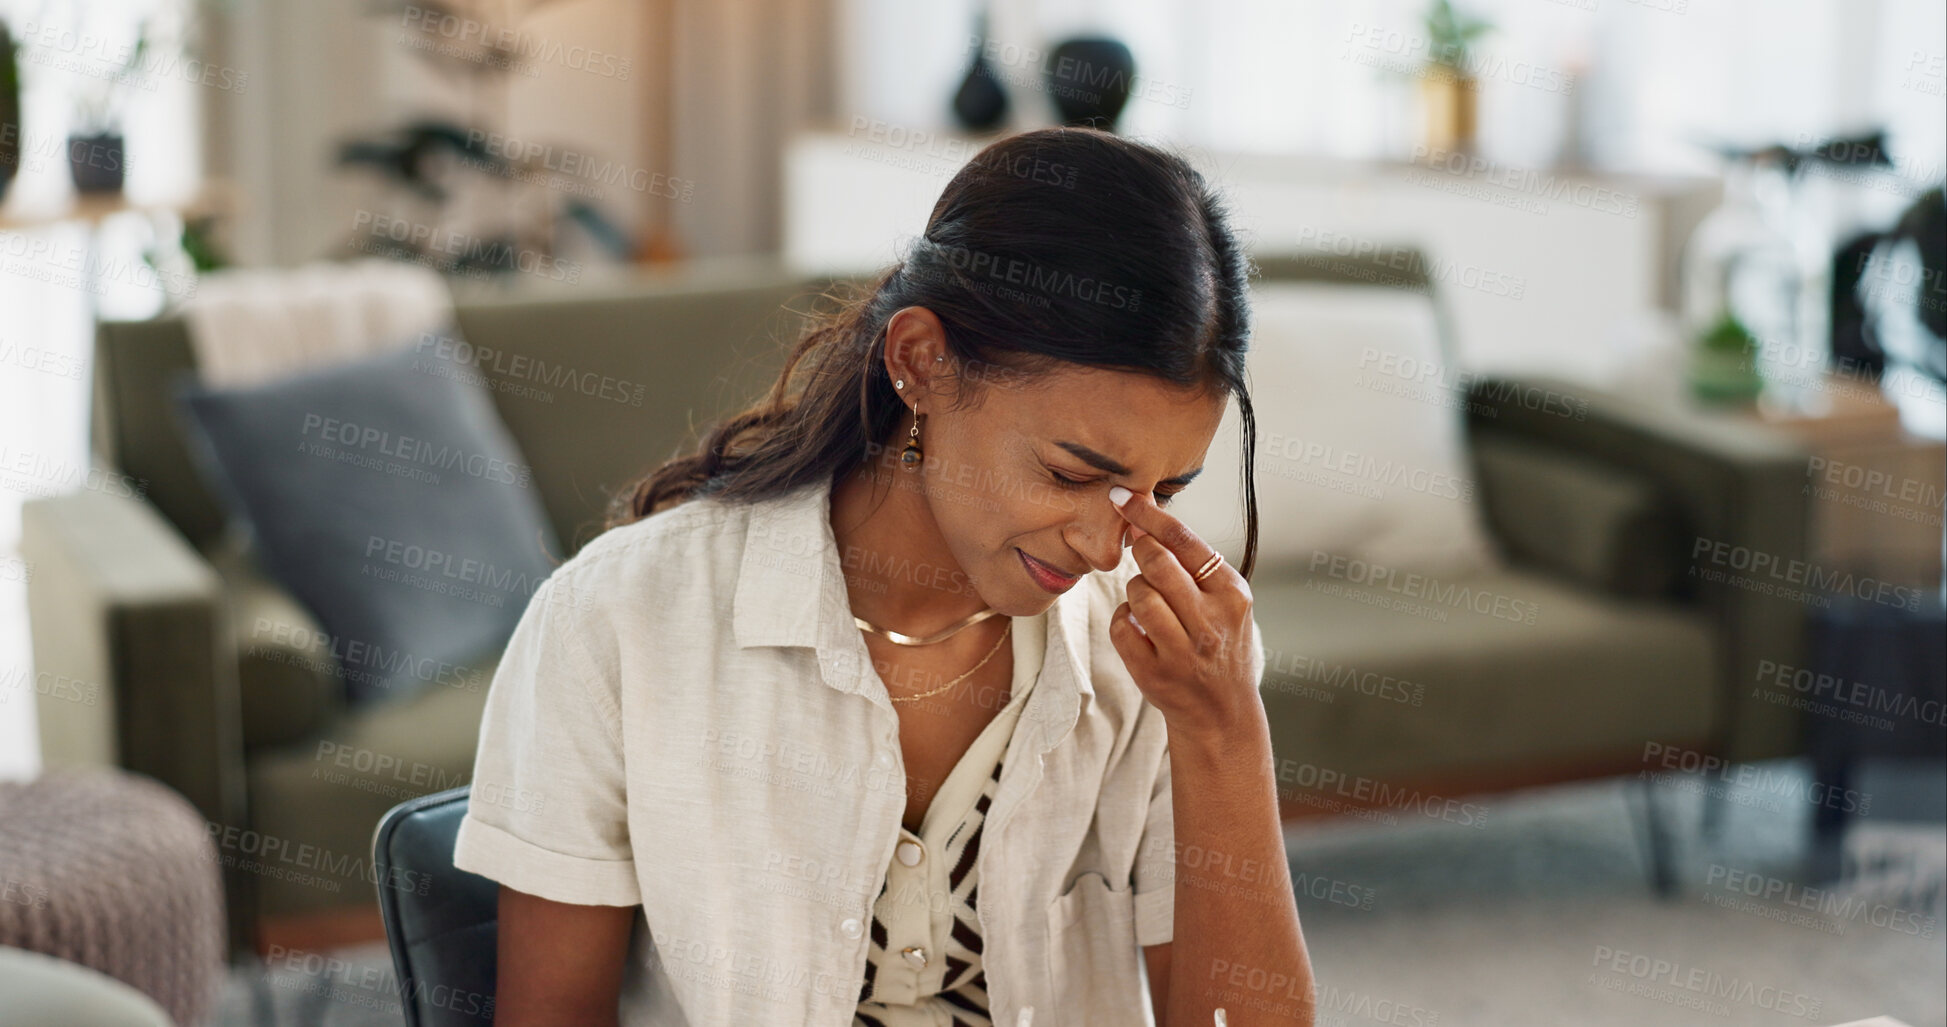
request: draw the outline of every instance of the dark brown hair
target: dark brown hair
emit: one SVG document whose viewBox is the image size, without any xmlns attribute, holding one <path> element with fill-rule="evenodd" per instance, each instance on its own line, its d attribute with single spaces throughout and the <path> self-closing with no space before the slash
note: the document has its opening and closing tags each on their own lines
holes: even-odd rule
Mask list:
<svg viewBox="0 0 1947 1027">
<path fill-rule="evenodd" d="M 923 231 L 900 261 L 808 322 L 766 398 L 714 427 L 695 453 L 671 459 L 615 499 L 607 527 L 626 524 L 698 495 L 753 502 L 822 478 L 832 482 L 890 442 L 910 412 L 887 376 L 883 358 L 887 321 L 903 307 L 925 307 L 944 328 L 952 375 L 977 383 L 992 376 L 1038 375 L 1064 362 L 1147 374 L 1186 388 L 1215 390 L 1236 398 L 1240 409 L 1246 548 L 1240 573 L 1251 576 L 1259 537 L 1253 466 L 1256 422 L 1244 376 L 1249 337 L 1248 262 L 1228 227 L 1226 209 L 1198 172 L 1176 154 L 1092 128 L 1047 128 L 1006 137 L 981 150 L 947 183 Z"/>
</svg>

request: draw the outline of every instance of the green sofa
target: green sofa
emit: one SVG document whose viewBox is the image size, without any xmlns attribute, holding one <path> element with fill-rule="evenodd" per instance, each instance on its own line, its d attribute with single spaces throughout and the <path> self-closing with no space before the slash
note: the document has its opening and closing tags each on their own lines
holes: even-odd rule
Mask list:
<svg viewBox="0 0 1947 1027">
<path fill-rule="evenodd" d="M 1497 540 L 1522 558 L 1487 586 L 1543 604 L 1544 623 L 1516 626 L 1486 615 L 1428 624 L 1320 593 L 1299 570 L 1260 571 L 1252 583 L 1269 653 L 1338 661 L 1422 685 L 1419 705 L 1348 693 L 1326 702 L 1273 666 L 1263 688 L 1281 767 L 1328 768 L 1341 776 L 1447 789 L 1496 788 L 1638 769 L 1646 739 L 1749 759 L 1797 752 L 1797 722 L 1781 708 L 1744 699 L 1754 658 L 1791 662 L 1801 633 L 1798 608 L 1737 590 L 1672 584 L 1656 595 L 1630 576 L 1645 545 L 1667 563 L 1687 561 L 1686 540 L 1701 535 L 1786 555 L 1804 550 L 1803 454 L 1764 435 L 1685 424 L 1558 382 L 1587 406 L 1579 421 L 1530 408 L 1526 383 L 1476 382 L 1469 436 Z M 105 703 L 40 700 L 42 748 L 48 764 L 111 762 L 155 776 L 185 794 L 208 817 L 225 857 L 233 951 L 255 947 L 260 920 L 374 907 L 369 855 L 374 824 L 395 803 L 468 780 L 484 688 L 433 688 L 409 703 L 366 711 L 341 708 L 325 655 L 300 644 L 316 623 L 227 539 L 220 510 L 194 473 L 160 385 L 192 360 L 182 320 L 99 325 L 94 436 L 96 458 L 136 484 L 37 500 L 26 505 L 22 552 L 37 567 L 29 591 L 38 669 L 96 686 Z M 825 285 L 756 263 L 634 283 L 458 299 L 458 323 L 470 343 L 643 385 L 642 405 L 566 395 L 540 401 L 528 363 L 502 359 L 486 366 L 498 408 L 523 449 L 554 527 L 571 552 L 597 532 L 609 491 L 630 481 L 719 413 L 741 406 L 774 378 L 800 314 Z M 1279 786 L 1291 816 L 1341 807 L 1307 790 L 1302 769 Z M 1267 276 L 1346 276 L 1329 260 L 1266 260 Z M 482 653 L 470 669 L 490 681 L 496 653 Z M 1346 284 L 1372 284 L 1354 268 Z"/>
<path fill-rule="evenodd" d="M 431 687 L 405 703 L 344 709 L 326 640 L 314 617 L 251 564 L 192 465 L 163 386 L 193 360 L 184 320 L 166 316 L 142 322 L 103 322 L 97 327 L 93 447 L 106 487 L 28 502 L 23 512 L 22 553 L 37 568 L 28 598 L 36 667 L 43 680 L 73 682 L 71 702 L 53 688 L 38 703 L 41 746 L 47 765 L 113 763 L 154 776 L 186 795 L 209 820 L 224 863 L 233 953 L 247 952 L 259 942 L 260 917 L 333 929 L 330 915 L 353 907 L 376 911 L 370 842 L 379 817 L 396 803 L 470 779 L 478 719 L 498 653 L 482 653 L 447 675 L 457 687 Z M 784 353 L 770 341 L 789 338 L 826 283 L 791 277 L 767 262 L 729 262 L 623 282 L 508 294 L 482 289 L 455 296 L 460 334 L 469 344 L 501 354 L 484 365 L 499 413 L 517 439 L 556 533 L 570 553 L 599 531 L 608 495 L 675 451 L 694 425 L 741 405 L 775 379 Z M 564 388 L 563 367 L 590 389 Z"/>
<path fill-rule="evenodd" d="M 1702 539 L 1788 560 L 1806 558 L 1809 508 L 1803 493 L 1809 453 L 1790 437 L 1735 419 L 1653 408 L 1569 381 L 1539 377 L 1483 376 L 1459 381 L 1471 471 L 1491 537 L 1506 566 L 1421 589 L 1411 616 L 1376 601 L 1407 596 L 1408 589 L 1350 587 L 1342 570 L 1261 564 L 1252 586 L 1268 659 L 1261 690 L 1271 724 L 1286 818 L 1374 809 L 1400 821 L 1424 815 L 1466 823 L 1476 818 L 1446 802 L 1459 796 L 1617 774 L 1659 779 L 1706 758 L 1746 761 L 1802 755 L 1801 715 L 1753 693 L 1761 664 L 1803 665 L 1806 605 L 1722 579 Z M 1258 256 L 1265 279 L 1404 290 L 1426 297 L 1447 336 L 1440 292 L 1414 250 L 1383 251 L 1355 260 L 1307 254 Z M 1664 827 L 1651 805 L 1647 839 L 1654 848 Z M 1667 888 L 1665 852 L 1657 851 L 1653 874 Z M 1445 339 L 1447 367 L 1459 366 L 1451 339 Z M 1479 607 L 1452 600 L 1471 593 Z"/>
</svg>

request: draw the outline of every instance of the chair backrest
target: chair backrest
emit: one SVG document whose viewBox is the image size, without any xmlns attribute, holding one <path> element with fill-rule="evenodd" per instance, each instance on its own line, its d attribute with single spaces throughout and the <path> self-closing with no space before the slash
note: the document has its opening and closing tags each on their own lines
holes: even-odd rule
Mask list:
<svg viewBox="0 0 1947 1027">
<path fill-rule="evenodd" d="M 467 1027 L 492 1023 L 496 982 L 498 883 L 453 866 L 456 836 L 468 806 L 468 785 L 412 799 L 393 808 L 382 818 L 374 838 L 374 861 L 381 911 L 398 979 L 407 1027 Z"/>
</svg>

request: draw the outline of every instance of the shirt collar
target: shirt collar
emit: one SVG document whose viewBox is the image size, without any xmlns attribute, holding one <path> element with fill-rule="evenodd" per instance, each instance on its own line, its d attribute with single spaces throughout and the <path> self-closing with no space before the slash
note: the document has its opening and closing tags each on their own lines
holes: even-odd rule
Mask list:
<svg viewBox="0 0 1947 1027">
<path fill-rule="evenodd" d="M 751 503 L 733 610 L 733 633 L 739 648 L 766 645 L 816 648 L 825 683 L 842 692 L 873 695 L 882 690 L 868 687 L 867 649 L 852 618 L 840 556 L 830 521 L 830 480 L 824 479 Z M 1049 613 L 1045 665 L 1035 693 L 1051 692 L 1047 701 L 1031 696 L 1023 716 L 1047 721 L 1049 745 L 1074 724 L 1082 697 L 1094 697 L 1089 670 L 1089 590 L 1092 585 L 1087 576 L 1057 598 Z"/>
</svg>

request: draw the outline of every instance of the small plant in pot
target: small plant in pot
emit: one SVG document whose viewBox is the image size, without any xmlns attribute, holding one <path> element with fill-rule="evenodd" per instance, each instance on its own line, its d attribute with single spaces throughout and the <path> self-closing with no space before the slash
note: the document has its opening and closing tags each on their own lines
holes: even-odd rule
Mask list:
<svg viewBox="0 0 1947 1027">
<path fill-rule="evenodd" d="M 1433 151 L 1470 150 L 1474 144 L 1478 89 L 1478 82 L 1473 73 L 1472 44 L 1493 27 L 1488 21 L 1456 11 L 1450 0 L 1436 0 L 1423 17 L 1428 40 L 1428 62 L 1421 75 L 1420 90 L 1426 113 L 1426 146 Z"/>
<path fill-rule="evenodd" d="M 1693 396 L 1706 403 L 1743 403 L 1755 400 L 1764 389 L 1765 383 L 1757 359 L 1762 344 L 1731 311 L 1725 310 L 1694 342 L 1687 374 Z"/>
<path fill-rule="evenodd" d="M 123 189 L 126 165 L 125 140 L 121 130 L 122 108 L 129 85 L 150 45 L 149 23 L 144 21 L 133 44 L 127 48 L 125 59 L 116 74 L 89 81 L 76 94 L 76 120 L 67 140 L 70 174 L 77 192 L 84 194 L 116 194 Z"/>
</svg>

